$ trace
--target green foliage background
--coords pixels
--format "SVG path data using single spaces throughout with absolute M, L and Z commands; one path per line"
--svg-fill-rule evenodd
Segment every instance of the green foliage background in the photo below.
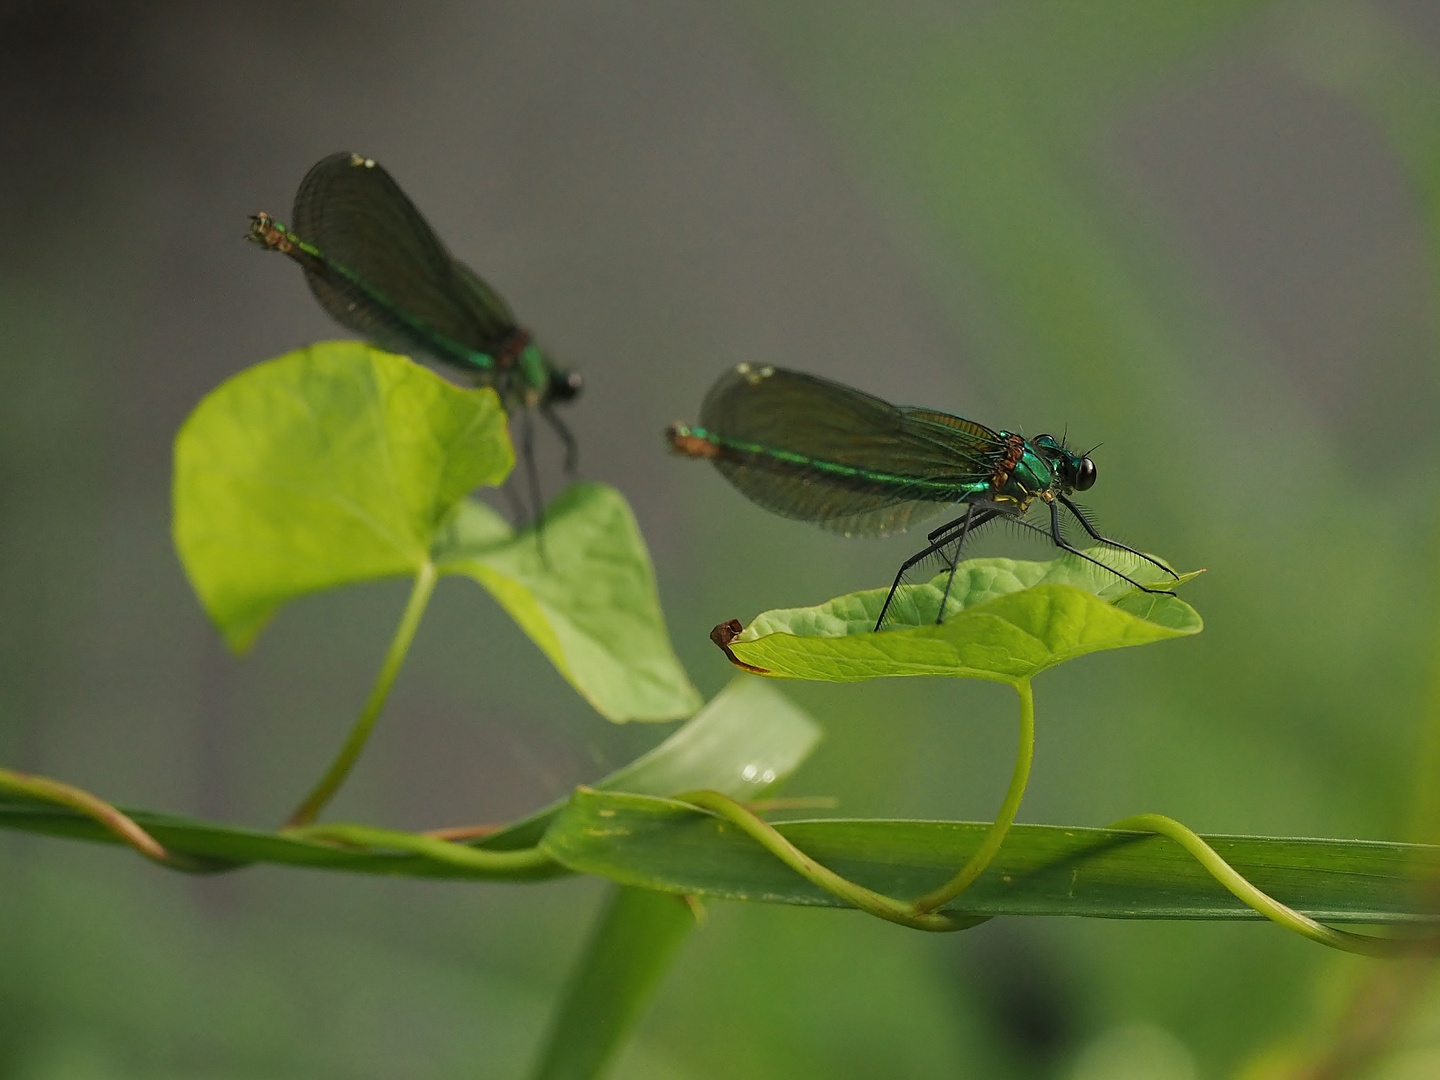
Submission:
M 1204 831 L 1436 839 L 1436 581 L 1436 238 L 1440 220 L 1440 24 L 1419 4 L 1134 3 L 426 6 L 305 9 L 257 48 L 270 6 L 81 13 L 42 4 L 4 16 L 9 147 L 0 279 L 0 762 L 80 783 L 117 801 L 243 821 L 277 821 L 329 755 L 360 701 L 405 595 L 398 584 L 314 597 L 285 609 L 243 663 L 228 657 L 189 593 L 168 541 L 169 441 L 190 407 L 228 374 L 332 332 L 292 270 L 241 243 L 244 213 L 283 210 L 308 163 L 343 146 L 383 159 L 459 253 L 488 276 L 588 387 L 573 416 L 587 475 L 624 488 L 652 547 L 676 649 L 706 694 L 730 676 L 705 634 L 714 622 L 885 583 L 908 542 L 852 543 L 754 511 L 702 466 L 666 457 L 660 435 L 731 362 L 777 362 L 1032 433 L 1061 426 L 1096 451 L 1102 477 L 1090 500 L 1108 529 L 1206 574 L 1185 590 L 1208 624 L 1196 640 L 1090 658 L 1040 678 L 1038 758 L 1021 820 L 1097 825 L 1143 809 L 1169 813 Z M 518 887 L 361 880 L 262 868 L 217 881 L 179 881 L 119 852 L 5 834 L 0 849 L 0 1078 L 521 1076 L 602 896 L 591 881 Z M 618 1077 L 1088 1076 L 1235 1077 L 1314 1039 L 1369 969 L 1267 927 L 1014 920 L 939 940 L 841 913 L 722 904 L 683 950 Z M 442 584 L 378 734 L 335 816 L 412 828 L 516 816 L 634 756 L 664 729 L 602 722 L 473 585 Z M 829 731 L 790 790 L 837 795 L 846 814 L 985 819 L 999 802 L 1013 750 L 1013 704 L 1006 689 L 936 679 L 787 688 Z M 1435 1068 L 1440 1007 L 1422 1009 L 1374 1077 L 1420 1076 Z M 997 536 L 986 550 L 1037 556 L 1020 538 Z

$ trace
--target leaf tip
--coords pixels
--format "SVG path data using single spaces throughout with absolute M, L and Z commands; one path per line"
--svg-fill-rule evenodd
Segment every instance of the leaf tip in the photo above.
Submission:
M 228 651 L 236 658 L 243 658 L 252 648 L 259 635 L 259 627 L 252 631 L 248 630 L 242 633 L 222 631 L 222 638 Z
M 736 638 L 743 632 L 744 626 L 738 619 L 733 618 L 716 625 L 710 633 L 711 640 L 722 650 L 733 665 L 757 675 L 769 675 L 772 671 L 745 662 L 737 657 L 730 647 Z

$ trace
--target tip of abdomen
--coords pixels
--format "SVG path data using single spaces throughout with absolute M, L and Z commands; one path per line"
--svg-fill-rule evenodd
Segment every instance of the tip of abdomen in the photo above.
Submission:
M 697 458 L 715 458 L 720 456 L 720 447 L 713 442 L 699 434 L 687 425 L 677 422 L 666 427 L 666 437 L 673 450 L 686 456 Z

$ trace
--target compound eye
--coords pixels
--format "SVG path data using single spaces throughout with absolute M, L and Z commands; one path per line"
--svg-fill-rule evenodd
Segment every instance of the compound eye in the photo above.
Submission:
M 559 402 L 568 402 L 577 397 L 583 388 L 583 381 L 580 372 L 562 372 L 557 370 L 552 372 L 548 389 L 548 400 Z
M 1092 459 L 1087 456 L 1081 460 L 1077 468 L 1073 486 L 1076 490 L 1083 491 L 1090 489 L 1094 484 L 1097 478 L 1097 469 Z

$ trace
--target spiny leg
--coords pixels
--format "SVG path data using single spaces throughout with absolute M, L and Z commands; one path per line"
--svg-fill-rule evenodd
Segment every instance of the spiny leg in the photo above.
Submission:
M 955 536 L 954 545 L 949 554 L 941 553 L 947 569 L 945 586 L 935 621 L 937 625 L 943 622 L 943 613 L 957 571 L 960 556 L 973 512 L 973 504 L 969 504 L 962 525 Z
M 1179 575 L 1171 569 L 1143 552 L 1100 534 L 1089 520 L 1082 509 L 1069 499 L 1062 495 L 1057 495 L 1058 499 L 1069 511 L 1091 538 L 1105 545 L 1128 552 L 1141 558 L 1169 574 L 1178 580 Z
M 1042 528 L 1017 516 L 1015 520 L 1024 527 L 1048 536 L 1056 547 L 1081 558 L 1112 573 L 1147 593 L 1162 593 L 1168 595 L 1175 595 L 1168 590 L 1154 589 L 1139 582 L 1123 573 L 1078 549 L 1065 540 L 1060 530 L 1060 521 L 1058 511 L 1058 505 L 1054 502 L 1050 502 L 1051 528 L 1048 533 Z
M 983 502 L 968 504 L 976 509 L 968 527 L 969 531 L 974 531 L 987 522 L 1000 516 L 1011 512 L 996 504 Z M 965 522 L 966 515 L 951 521 L 931 531 L 927 536 L 927 540 L 932 543 L 939 541 L 942 537 L 951 534 Z
M 966 532 L 997 516 L 1004 511 L 987 507 L 976 512 L 973 506 L 967 506 L 966 514 L 932 531 L 927 538 L 931 541 L 927 547 L 905 561 L 899 569 L 877 619 L 875 631 L 879 631 L 900 584 L 908 570 L 932 555 L 941 551 L 955 540 L 955 531 L 963 526 Z M 957 563 L 959 553 L 957 548 L 956 559 Z M 966 534 L 962 530 L 961 539 Z
M 565 423 L 547 406 L 543 406 L 539 410 L 540 414 L 556 433 L 564 448 L 564 468 L 566 475 L 571 477 L 575 475 L 578 464 L 578 444 L 573 434 Z
M 929 544 L 926 548 L 906 560 L 899 569 L 877 619 L 874 632 L 879 632 L 882 626 L 889 607 L 906 573 L 909 569 L 947 546 L 950 541 L 948 537 L 942 541 Z
M 514 527 L 517 531 L 525 526 L 528 516 L 528 512 L 523 499 L 519 493 L 512 475 L 503 484 L 501 489 L 510 508 Z
M 954 553 L 950 560 L 950 564 L 945 587 L 937 614 L 936 621 L 937 625 L 943 622 L 944 612 L 957 570 L 961 552 L 966 538 L 971 528 L 976 524 L 973 520 L 976 516 L 975 505 L 972 503 L 967 505 L 967 511 L 955 542 Z M 985 518 L 977 524 L 983 524 Z
M 534 453 L 534 430 L 531 409 L 521 408 L 521 456 L 523 460 L 530 495 L 535 509 L 534 524 L 537 546 L 542 560 L 549 566 L 544 540 L 544 505 L 537 464 Z

